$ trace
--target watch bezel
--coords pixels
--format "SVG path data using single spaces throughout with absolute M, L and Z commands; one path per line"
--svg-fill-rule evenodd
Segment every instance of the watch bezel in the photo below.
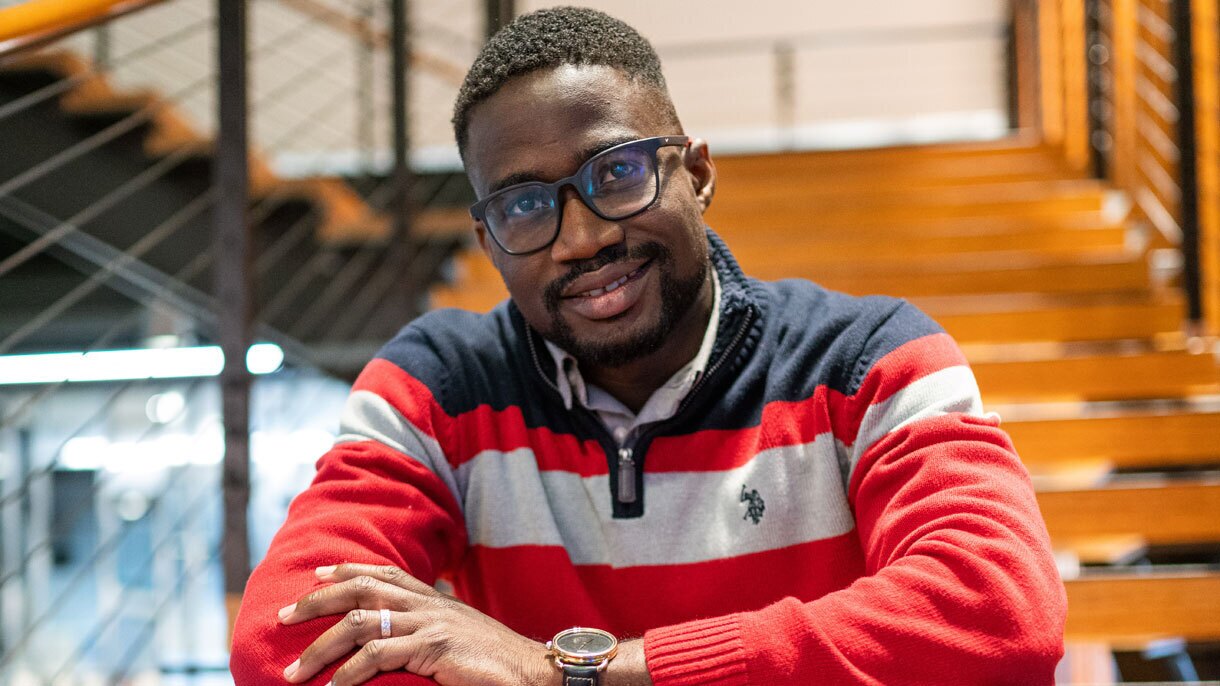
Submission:
M 618 640 L 614 635 L 604 630 L 588 627 L 574 627 L 558 632 L 547 645 L 556 662 L 573 665 L 592 665 L 601 666 L 607 663 L 617 654 Z M 562 639 L 578 633 L 592 633 L 609 639 L 612 645 L 605 650 L 592 653 L 585 653 L 579 654 L 566 651 L 559 644 Z

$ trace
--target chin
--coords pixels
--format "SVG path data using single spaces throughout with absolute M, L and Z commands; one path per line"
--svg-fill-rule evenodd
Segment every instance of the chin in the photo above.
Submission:
M 578 334 L 564 322 L 558 322 L 546 336 L 550 340 L 577 359 L 582 364 L 590 364 L 603 367 L 620 367 L 645 357 L 661 348 L 668 336 L 669 332 L 662 318 L 658 316 L 648 325 L 624 328 L 626 323 L 622 317 L 603 321 L 598 328 L 604 328 L 604 333 L 590 332 Z

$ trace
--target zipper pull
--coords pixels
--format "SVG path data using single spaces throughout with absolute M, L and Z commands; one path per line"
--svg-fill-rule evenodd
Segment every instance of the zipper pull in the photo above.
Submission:
M 636 489 L 636 471 L 632 448 L 620 448 L 618 455 L 618 491 L 617 498 L 620 503 L 633 503 L 637 500 Z

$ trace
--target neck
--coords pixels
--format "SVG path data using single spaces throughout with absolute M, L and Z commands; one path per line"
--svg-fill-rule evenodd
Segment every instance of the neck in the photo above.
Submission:
M 699 351 L 710 320 L 714 299 L 712 276 L 710 268 L 696 303 L 675 323 L 672 335 L 655 351 L 622 366 L 610 367 L 581 363 L 581 372 L 585 379 L 609 393 L 637 414 L 651 395 L 666 382 L 681 368 L 693 359 Z

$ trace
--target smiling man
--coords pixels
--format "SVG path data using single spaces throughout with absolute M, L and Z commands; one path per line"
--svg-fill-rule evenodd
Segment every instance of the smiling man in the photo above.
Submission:
M 441 310 L 412 322 L 370 363 L 353 388 L 339 438 L 251 578 L 235 632 L 232 668 L 237 684 L 297 683 L 478 685 L 1049 683 L 1061 652 L 1065 601 L 1030 484 L 997 419 L 983 413 L 972 374 L 952 340 L 913 307 L 896 299 L 848 297 L 803 281 L 762 282 L 748 278 L 701 217 L 713 198 L 716 175 L 705 141 L 685 136 L 651 46 L 627 25 L 590 9 L 558 8 L 522 16 L 490 40 L 467 75 L 455 109 L 456 137 L 479 201 L 471 209 L 479 242 L 503 277 L 512 298 L 487 315 Z M 456 598 L 434 590 L 440 579 L 451 585 Z

